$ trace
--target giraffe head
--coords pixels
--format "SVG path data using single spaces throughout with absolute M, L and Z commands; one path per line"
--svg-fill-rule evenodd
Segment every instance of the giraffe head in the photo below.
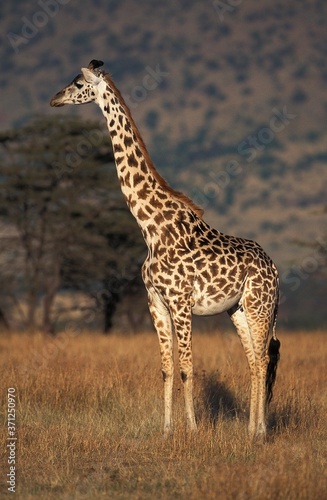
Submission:
M 89 63 L 88 68 L 81 68 L 82 74 L 78 74 L 71 83 L 58 92 L 50 101 L 50 105 L 56 107 L 62 106 L 66 104 L 82 104 L 91 102 L 96 100 L 98 93 L 98 85 L 101 81 L 104 74 L 104 71 L 97 69 L 103 65 L 103 61 L 93 60 Z

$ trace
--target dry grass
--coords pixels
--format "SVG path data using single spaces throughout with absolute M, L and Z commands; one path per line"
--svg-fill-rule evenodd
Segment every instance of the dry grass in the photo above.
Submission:
M 235 334 L 194 335 L 195 399 L 199 431 L 192 437 L 185 432 L 181 383 L 177 375 L 175 386 L 175 433 L 167 440 L 162 439 L 163 401 L 159 354 L 155 334 L 146 334 L 133 337 L 103 336 L 94 334 L 68 335 L 54 341 L 37 335 L 30 337 L 20 334 L 0 337 L 0 346 L 2 398 L 6 397 L 7 387 L 16 387 L 17 399 L 18 455 L 17 498 L 72 499 L 106 498 L 115 499 L 189 498 L 254 499 L 318 499 L 326 497 L 326 405 L 326 369 L 327 349 L 325 332 L 305 333 L 281 334 L 282 353 L 274 399 L 270 409 L 268 442 L 263 445 L 250 445 L 246 438 L 249 386 L 249 380 L 245 357 Z M 4 452 L 1 463 L 1 498 L 6 495 L 7 456 Z M 6 426 L 6 404 L 2 402 L 2 418 Z M 6 433 L 2 437 L 1 450 L 5 450 Z

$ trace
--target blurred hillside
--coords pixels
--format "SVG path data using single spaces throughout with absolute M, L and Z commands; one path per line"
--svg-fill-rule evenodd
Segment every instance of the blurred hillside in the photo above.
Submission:
M 326 251 L 326 200 L 327 178 L 326 170 L 327 58 L 326 4 L 322 1 L 257 2 L 253 0 L 241 1 L 167 2 L 85 0 L 31 2 L 18 0 L 1 4 L 1 62 L 0 85 L 2 96 L 1 129 L 23 125 L 34 113 L 55 114 L 62 110 L 51 110 L 48 105 L 51 96 L 70 81 L 93 58 L 102 59 L 127 101 L 158 169 L 173 186 L 184 190 L 206 209 L 206 220 L 225 232 L 256 239 L 266 248 L 283 272 L 286 294 L 292 291 L 289 283 L 294 273 L 299 277 L 302 288 L 321 271 L 323 265 L 312 249 L 295 245 L 293 240 L 314 241 Z M 102 120 L 95 106 L 66 108 L 65 113 Z M 307 259 L 314 259 L 317 265 L 306 270 Z M 326 295 L 326 286 L 322 284 L 322 294 Z

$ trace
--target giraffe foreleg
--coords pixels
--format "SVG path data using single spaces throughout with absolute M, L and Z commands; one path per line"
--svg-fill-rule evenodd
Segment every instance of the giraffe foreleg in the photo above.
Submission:
M 158 337 L 161 357 L 161 367 L 164 385 L 164 436 L 166 437 L 171 433 L 173 428 L 172 413 L 173 378 L 174 376 L 173 351 L 173 339 L 171 318 L 168 310 L 157 295 L 149 292 L 149 308 Z
M 177 301 L 176 300 L 171 312 L 178 344 L 179 363 L 180 373 L 184 388 L 184 394 L 185 408 L 187 423 L 187 427 L 189 431 L 195 431 L 197 428 L 195 417 L 193 398 L 193 370 L 192 347 L 192 316 L 190 304 L 186 301 L 184 304 L 183 301 Z

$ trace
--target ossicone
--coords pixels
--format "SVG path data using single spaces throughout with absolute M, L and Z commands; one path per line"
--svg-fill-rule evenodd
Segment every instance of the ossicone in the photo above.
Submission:
M 94 70 L 104 65 L 104 63 L 103 61 L 92 59 L 94 60 L 91 60 L 88 66 L 88 69 L 93 70 Z

